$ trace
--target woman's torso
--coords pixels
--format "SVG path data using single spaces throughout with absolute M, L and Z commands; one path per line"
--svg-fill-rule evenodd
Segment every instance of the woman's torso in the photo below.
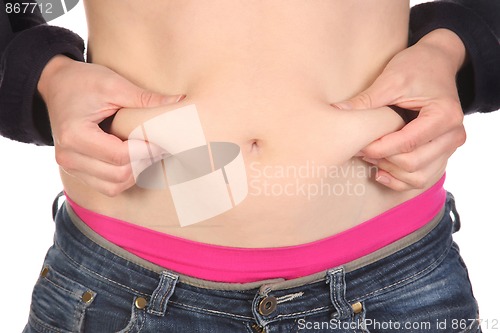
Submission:
M 146 2 L 115 0 L 85 2 L 89 25 L 89 52 L 92 62 L 108 66 L 138 85 L 165 94 L 186 94 L 187 98 L 177 105 L 151 110 L 121 110 L 113 123 L 115 133 L 125 138 L 131 130 L 157 115 L 188 105 L 195 104 L 207 142 L 233 142 L 241 148 L 247 176 L 248 196 L 236 207 L 207 220 L 181 228 L 169 189 L 147 189 L 136 186 L 113 198 L 104 196 L 67 176 L 62 176 L 66 191 L 75 202 L 91 210 L 176 236 L 219 245 L 247 247 L 268 247 L 300 244 L 323 238 L 350 228 L 416 195 L 423 191 L 393 192 L 373 182 L 374 170 L 354 155 L 371 141 L 400 127 L 402 121 L 389 109 L 358 111 L 340 111 L 328 105 L 355 95 L 370 84 L 393 55 L 407 45 L 408 2 L 388 0 L 310 1 L 178 1 L 154 0 Z

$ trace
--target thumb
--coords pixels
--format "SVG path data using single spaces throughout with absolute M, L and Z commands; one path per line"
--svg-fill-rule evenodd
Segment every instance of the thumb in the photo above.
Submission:
M 131 102 L 135 104 L 128 106 L 130 107 L 149 108 L 162 106 L 176 103 L 180 101 L 186 97 L 185 95 L 164 95 L 149 91 L 145 90 L 139 88 L 131 97 Z
M 350 99 L 338 102 L 332 104 L 332 106 L 343 110 L 360 109 L 372 109 L 394 104 L 394 101 L 399 97 L 391 86 L 390 82 L 386 79 L 383 74 L 378 77 L 372 85 L 365 90 Z
M 143 89 L 128 81 L 122 81 L 121 89 L 115 92 L 116 103 L 122 107 L 129 108 L 147 108 L 163 106 L 176 103 L 187 97 L 184 95 L 165 95 Z

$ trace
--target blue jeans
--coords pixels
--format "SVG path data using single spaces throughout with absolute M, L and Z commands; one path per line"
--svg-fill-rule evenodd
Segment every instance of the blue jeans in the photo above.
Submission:
M 233 284 L 205 281 L 174 273 L 137 257 L 113 245 L 91 231 L 65 205 L 57 212 L 54 245 L 49 249 L 39 278 L 34 288 L 29 321 L 24 332 L 88 332 L 95 333 L 118 332 L 174 332 L 178 333 L 211 332 L 229 333 L 276 332 L 480 332 L 477 303 L 474 298 L 466 269 L 451 234 L 459 228 L 459 219 L 455 209 L 453 197 L 449 195 L 445 207 L 436 221 L 402 240 L 354 262 L 313 275 L 293 280 L 278 279 L 244 284 Z

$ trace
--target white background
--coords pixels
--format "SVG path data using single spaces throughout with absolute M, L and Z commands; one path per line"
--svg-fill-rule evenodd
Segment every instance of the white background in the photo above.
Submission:
M 1 262 L 0 271 L 1 291 L 0 312 L 3 318 L 0 325 L 11 324 L 7 331 L 5 326 L 0 328 L 1 332 L 21 332 L 27 320 L 32 288 L 37 279 L 46 251 L 51 244 L 54 228 L 51 218 L 51 206 L 53 197 L 62 189 L 52 147 L 39 147 L 14 142 L 0 137 L 0 175 L 1 179 L 0 224 L 0 234 L 2 238 L 0 244 Z M 500 322 L 496 330 L 491 327 L 492 320 L 500 320 L 498 300 L 500 296 L 500 287 L 497 281 L 499 262 L 498 257 L 500 250 L 498 234 L 500 231 L 498 213 L 499 197 L 496 191 L 500 186 L 498 147 L 496 146 L 500 141 L 500 112 L 493 114 L 467 116 L 465 122 L 468 134 L 467 143 L 450 159 L 445 187 L 455 195 L 462 220 L 462 230 L 454 237 L 461 247 L 462 255 L 468 266 L 475 294 L 480 304 L 482 318 L 490 320 L 490 330 L 486 325 L 483 329 L 487 332 L 500 331 Z M 87 35 L 83 6 L 81 1 L 78 6 L 67 14 L 50 23 L 66 27 L 76 32 L 85 39 Z M 424 1 L 412 1 L 413 4 Z

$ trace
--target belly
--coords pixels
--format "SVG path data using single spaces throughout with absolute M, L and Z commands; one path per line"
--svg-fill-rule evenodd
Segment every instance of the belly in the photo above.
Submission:
M 139 181 L 137 185 L 117 197 L 111 198 L 101 195 L 67 177 L 63 178 L 66 190 L 73 200 L 94 211 L 176 236 L 219 245 L 252 247 L 293 245 L 313 241 L 343 231 L 404 201 L 416 194 L 409 192 L 403 194 L 386 190 L 373 181 L 376 170 L 354 156 L 365 145 L 384 134 L 398 129 L 403 121 L 389 109 L 370 110 L 355 112 L 339 111 L 312 98 L 301 107 L 280 102 L 280 107 L 270 105 L 268 109 L 238 108 L 232 103 L 207 101 L 194 95 L 174 106 L 146 110 L 136 109 L 122 109 L 117 115 L 112 126 L 114 133 L 126 140 L 132 132 L 145 128 L 149 143 L 169 151 L 171 146 L 175 155 L 157 163 L 139 175 L 138 179 L 152 169 L 159 170 L 149 181 Z M 183 114 L 186 109 L 196 109 L 206 143 L 232 143 L 239 151 L 230 155 L 221 165 L 225 166 L 240 156 L 243 167 L 235 171 L 233 179 L 224 181 L 225 174 L 219 175 L 219 184 L 183 188 L 188 194 L 178 197 L 179 186 L 202 178 L 222 168 L 209 166 L 210 160 L 179 158 L 187 173 L 205 163 L 209 170 L 176 182 L 167 180 L 170 170 L 169 158 L 174 160 L 185 151 L 183 136 L 188 140 L 196 134 L 188 131 L 180 134 L 178 141 L 163 142 L 171 125 L 162 120 L 163 116 L 178 112 Z M 188 213 L 201 212 L 202 217 L 193 222 L 186 222 L 180 205 L 187 207 Z M 205 213 L 207 206 L 222 205 L 228 200 L 226 186 L 230 189 L 229 207 Z M 245 192 L 238 202 L 233 202 L 242 186 L 232 187 L 244 182 Z M 177 193 L 172 186 L 177 185 Z
M 406 5 L 389 1 L 370 1 L 357 4 L 322 0 L 317 6 L 288 6 L 278 1 L 249 4 L 245 2 L 211 2 L 207 8 L 198 8 L 199 2 L 152 1 L 151 6 L 131 8 L 112 1 L 106 2 L 86 1 L 90 30 L 90 53 L 92 61 L 106 65 L 143 87 L 165 93 L 184 93 L 188 97 L 177 105 L 147 110 L 123 109 L 117 115 L 112 126 L 114 133 L 126 139 L 136 130 L 148 123 L 148 130 L 161 133 L 148 138 L 151 144 L 161 144 L 162 117 L 184 107 L 195 108 L 205 141 L 231 143 L 239 149 L 246 190 L 242 200 L 233 201 L 236 194 L 227 169 L 219 174 L 229 192 L 230 209 L 222 209 L 213 216 L 182 227 L 179 215 L 178 195 L 166 179 L 165 186 L 136 186 L 114 198 L 106 197 L 63 175 L 66 192 L 79 204 L 94 211 L 177 236 L 208 243 L 231 246 L 262 247 L 293 245 L 316 240 L 345 230 L 414 196 L 419 192 L 396 193 L 382 188 L 373 181 L 375 170 L 354 156 L 366 144 L 402 126 L 401 119 L 389 109 L 344 111 L 331 108 L 330 103 L 349 97 L 365 88 L 381 70 L 389 58 L 406 44 Z M 121 24 L 108 25 L 103 13 L 112 11 L 124 19 L 137 21 L 133 29 Z M 197 210 L 204 205 L 200 191 L 185 195 L 183 204 Z M 168 179 L 171 161 L 158 162 L 157 169 Z M 218 170 L 209 159 L 209 171 L 197 171 L 197 180 Z M 387 15 L 396 16 L 391 26 L 387 26 Z M 151 10 L 168 4 L 168 10 Z M 155 20 L 158 11 L 165 14 Z M 208 199 L 214 189 L 208 187 Z M 364 29 L 360 24 L 361 20 L 367 23 Z M 149 14 L 149 20 L 140 21 Z M 186 131 L 187 138 L 194 135 Z

